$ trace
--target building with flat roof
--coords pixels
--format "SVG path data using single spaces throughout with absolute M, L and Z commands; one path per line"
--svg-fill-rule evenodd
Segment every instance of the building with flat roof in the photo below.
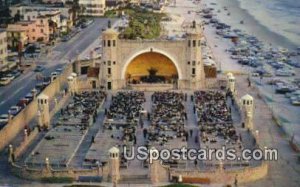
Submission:
M 79 0 L 79 4 L 82 8 L 83 6 L 83 10 L 81 14 L 85 16 L 103 16 L 105 12 L 106 5 L 106 1 L 104 0 Z
M 20 26 L 16 26 L 12 24 L 7 26 L 7 40 L 8 48 L 13 51 L 17 51 L 22 48 L 28 43 L 27 30 L 27 29 Z
M 14 5 L 9 8 L 11 13 L 12 18 L 13 17 L 17 14 L 19 14 L 21 19 L 22 20 L 29 21 L 34 20 L 41 16 L 45 16 L 56 24 L 58 29 L 61 29 L 61 27 L 65 27 L 64 23 L 66 23 L 69 28 L 73 26 L 72 19 L 72 12 L 68 10 L 71 8 L 67 7 L 56 7 L 36 5 L 31 6 L 23 5 Z M 62 20 L 61 17 L 63 16 L 63 17 L 68 20 Z
M 12 49 L 16 51 L 20 41 L 23 47 L 25 45 L 28 43 L 34 43 L 36 42 L 47 43 L 49 42 L 50 34 L 51 31 L 49 26 L 48 19 L 47 17 L 42 17 L 42 16 L 30 21 L 22 21 L 12 24 L 8 24 L 7 30 L 8 32 L 8 46 Z
M 6 67 L 7 63 L 7 32 L 5 30 L 1 30 L 0 28 L 0 71 Z

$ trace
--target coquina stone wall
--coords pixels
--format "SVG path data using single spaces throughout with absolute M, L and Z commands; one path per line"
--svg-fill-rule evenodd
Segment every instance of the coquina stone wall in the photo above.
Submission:
M 242 169 L 231 170 L 227 170 L 205 171 L 188 171 L 172 169 L 170 173 L 171 178 L 175 176 L 176 177 L 182 176 L 183 182 L 193 182 L 193 179 L 205 179 L 211 183 L 233 184 L 235 184 L 234 183 L 236 179 L 238 183 L 245 183 L 255 181 L 263 178 L 267 175 L 268 171 L 268 164 L 266 163 L 262 163 L 261 165 L 254 167 L 246 167 Z
M 57 177 L 68 177 L 77 180 L 79 176 L 103 176 L 104 178 L 108 176 L 108 168 L 109 167 L 105 166 L 103 168 L 99 167 L 97 167 L 89 169 L 78 169 L 68 168 L 56 170 L 51 168 L 46 167 L 42 169 L 35 169 L 24 166 L 17 165 L 16 163 L 11 163 L 11 172 L 16 176 L 17 176 L 21 178 L 32 180 L 40 180 L 44 178 Z
M 31 122 L 36 116 L 38 109 L 37 99 L 36 98 L 28 105 L 17 115 L 11 120 L 8 123 L 4 128 L 0 130 L 0 151 L 4 149 L 18 134 L 21 130 L 23 130 L 25 126 Z M 72 72 L 72 64 L 69 64 L 59 76 L 40 93 L 42 93 L 48 96 L 51 101 L 55 95 L 60 92 L 63 88 L 62 88 L 67 82 L 67 78 Z

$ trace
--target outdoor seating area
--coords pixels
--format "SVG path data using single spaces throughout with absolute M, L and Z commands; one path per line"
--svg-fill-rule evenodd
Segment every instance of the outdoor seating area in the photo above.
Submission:
M 92 124 L 95 120 L 97 116 L 97 111 L 104 100 L 106 96 L 106 93 L 101 91 L 94 91 L 90 92 L 84 92 L 75 94 L 72 99 L 65 108 L 61 109 L 60 112 L 58 120 L 55 125 L 73 125 L 77 126 L 78 125 L 85 127 L 86 127 Z
M 109 108 L 106 113 L 106 123 L 126 123 L 130 123 L 134 121 L 136 119 L 138 119 L 140 112 L 142 109 L 142 105 L 145 101 L 144 93 L 139 91 L 121 91 L 123 92 L 119 92 L 114 96 L 112 96 L 112 102 Z
M 198 120 L 198 124 L 200 129 L 200 133 L 201 147 L 206 148 L 221 148 L 223 145 L 227 148 L 236 148 L 236 150 L 240 150 L 242 147 L 242 138 L 237 132 L 233 124 L 231 113 L 231 109 L 227 107 L 226 98 L 224 93 L 220 91 L 198 91 L 194 93 L 195 97 L 195 108 Z
M 94 123 L 99 109 L 106 96 L 105 92 L 99 91 L 93 91 L 91 92 L 87 92 L 77 93 L 72 97 L 70 101 L 65 108 L 62 108 L 58 114 L 58 118 L 54 119 L 54 126 L 45 136 L 42 140 L 34 149 L 31 154 L 27 157 L 25 162 L 30 165 L 39 166 L 43 166 L 45 163 L 45 157 L 49 158 L 52 167 L 64 167 L 68 166 L 79 146 L 83 140 L 87 132 L 89 126 Z
M 226 102 L 225 93 L 224 93 L 220 91 L 198 91 L 194 93 L 195 97 L 195 110 L 197 118 L 198 124 L 200 124 L 198 125 L 210 123 L 208 124 L 228 123 L 232 123 L 231 114 L 230 110 L 227 106 Z
M 148 140 L 153 144 L 157 144 L 161 146 L 167 145 L 170 140 L 182 137 L 185 141 L 184 135 L 185 137 L 184 122 L 185 124 L 186 114 L 185 109 L 183 104 L 184 96 L 182 93 L 170 92 L 155 92 L 151 98 L 153 103 L 152 107 L 151 122 L 150 126 L 148 130 Z

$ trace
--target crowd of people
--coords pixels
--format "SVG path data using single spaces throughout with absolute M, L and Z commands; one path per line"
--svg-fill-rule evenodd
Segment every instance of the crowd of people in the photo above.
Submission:
M 194 110 L 197 115 L 199 124 L 206 123 L 216 123 L 214 124 L 221 123 L 227 123 L 232 122 L 230 109 L 227 106 L 226 99 L 224 93 L 220 91 L 198 91 L 194 93 L 195 97 L 195 108 Z
M 72 100 L 71 101 L 66 107 L 61 109 L 60 112 L 61 117 L 60 118 L 61 120 L 56 123 L 60 124 L 60 123 L 64 124 L 79 125 L 88 126 L 90 121 L 91 116 L 92 117 L 94 123 L 96 120 L 97 114 L 97 110 L 100 106 L 102 102 L 106 97 L 106 93 L 102 91 L 91 91 L 93 92 L 89 92 L 75 93 Z
M 175 137 L 181 137 L 185 135 L 184 127 L 184 123 L 186 119 L 187 115 L 183 103 L 184 99 L 184 95 L 182 93 L 170 92 L 155 92 L 151 98 L 153 103 L 152 107 L 151 122 L 148 134 L 148 141 L 158 141 L 162 145 L 166 143 L 169 139 L 173 139 Z
M 134 119 L 139 117 L 139 114 L 142 109 L 142 105 L 145 101 L 145 99 L 144 92 L 136 91 L 125 91 L 123 92 L 118 92 L 116 96 L 112 96 L 112 102 L 108 110 L 105 112 L 106 114 L 107 119 L 112 119 L 118 121 L 122 120 L 125 121 L 130 121 Z
M 221 139 L 226 141 L 224 142 L 230 142 L 235 143 L 239 138 L 233 125 L 231 114 L 231 109 L 227 105 L 225 93 L 218 91 L 198 91 L 194 93 L 195 97 L 195 106 L 194 110 L 197 115 L 198 119 L 198 123 L 200 127 L 201 137 L 201 141 L 204 143 L 216 143 Z

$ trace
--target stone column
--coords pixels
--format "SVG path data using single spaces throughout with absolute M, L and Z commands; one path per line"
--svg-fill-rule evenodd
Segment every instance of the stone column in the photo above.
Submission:
M 150 164 L 150 177 L 152 184 L 158 183 L 159 182 L 158 175 L 158 167 L 159 161 L 157 160 L 153 160 L 152 164 Z
M 11 113 L 9 111 L 8 114 L 8 124 L 12 123 L 11 122 L 13 117 Z
M 42 111 L 38 110 L 37 115 L 38 127 L 41 128 L 42 128 L 43 124 L 43 122 L 41 112 Z
M 223 173 L 224 171 L 224 165 L 222 160 L 218 161 L 220 162 L 219 165 L 219 172 Z
M 24 129 L 24 142 L 27 142 L 28 138 L 28 133 L 27 129 Z
M 68 89 L 72 96 L 74 93 L 74 88 L 73 84 L 74 80 L 73 76 L 70 76 L 67 78 L 68 82 Z
M 235 78 L 232 74 L 232 76 L 228 77 L 228 88 L 232 93 L 233 94 L 235 95 Z
M 50 126 L 50 117 L 49 102 L 49 98 L 48 96 L 44 94 L 40 94 L 37 99 L 38 99 L 38 109 L 41 113 L 41 117 L 42 125 L 43 126 L 47 128 L 51 127 Z
M 48 157 L 46 157 L 45 160 L 45 168 L 47 171 L 51 171 L 50 161 Z
M 37 94 L 37 90 L 35 88 L 31 90 L 31 93 L 33 97 L 33 101 L 35 99 Z
M 56 98 L 54 98 L 55 106 L 56 109 L 58 106 L 58 99 Z
M 241 98 L 241 102 L 244 114 L 245 126 L 247 129 L 252 130 L 253 130 L 253 116 L 254 110 L 253 112 L 254 108 L 254 101 L 253 97 L 248 94 L 246 95 Z
M 78 87 L 77 74 L 75 73 L 71 73 L 71 75 L 73 78 L 73 87 L 74 93 L 77 93 L 78 91 Z
M 13 163 L 14 161 L 14 157 L 13 159 L 14 156 L 13 147 L 10 143 L 9 148 L 8 161 L 9 163 Z
M 112 147 L 109 151 L 109 175 L 111 179 L 111 182 L 115 185 L 117 184 L 120 178 L 120 164 L 119 153 L 119 149 L 116 147 Z

